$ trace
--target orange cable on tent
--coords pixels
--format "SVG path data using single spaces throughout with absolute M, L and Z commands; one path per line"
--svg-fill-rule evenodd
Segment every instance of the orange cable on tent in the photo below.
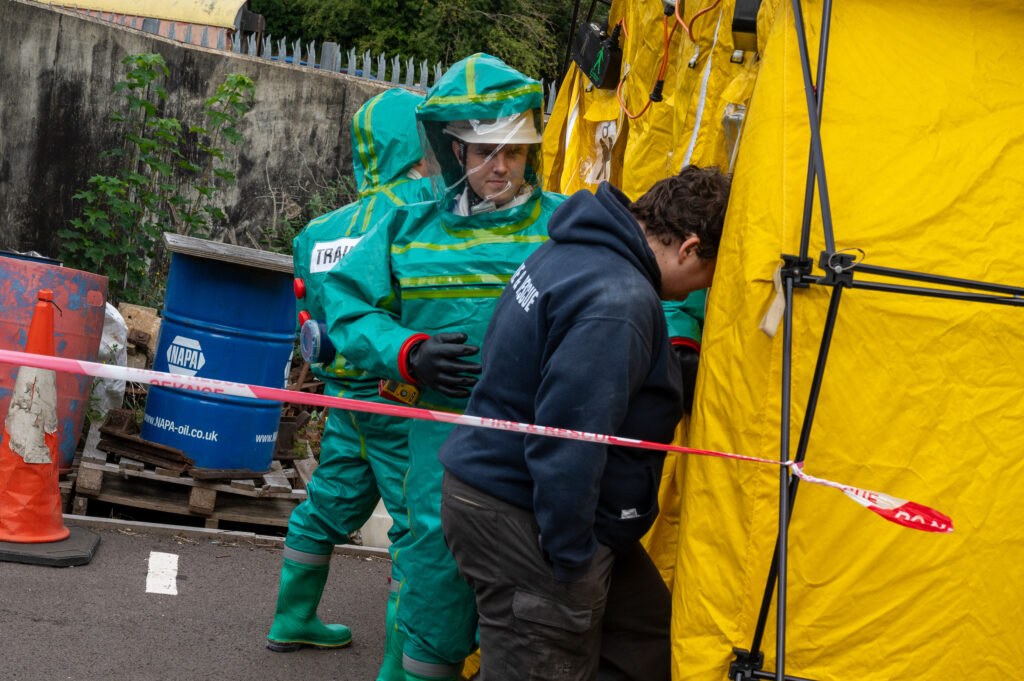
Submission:
M 668 13 L 663 18 L 664 49 L 662 61 L 657 81 L 643 108 L 636 115 L 630 112 L 622 97 L 622 87 L 628 74 L 623 74 L 619 84 L 616 89 L 616 96 L 622 110 L 631 121 L 640 118 L 649 108 L 654 101 L 661 101 L 661 92 L 667 67 L 670 44 L 678 25 L 673 24 L 672 30 L 668 31 Z M 619 25 L 621 25 L 627 38 L 629 38 L 624 19 L 620 19 Z
M 692 17 L 689 25 L 686 24 L 679 13 L 679 4 L 677 1 L 674 6 L 674 15 L 678 25 L 681 25 L 692 42 L 696 42 L 692 32 L 692 28 L 698 18 L 706 13 L 711 11 L 720 4 L 721 0 L 715 0 L 715 2 L 704 9 L 697 12 Z

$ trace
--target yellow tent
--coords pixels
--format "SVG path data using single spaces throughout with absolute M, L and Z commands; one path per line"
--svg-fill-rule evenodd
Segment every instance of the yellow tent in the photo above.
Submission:
M 806 470 L 812 474 L 928 504 L 953 517 L 954 534 L 927 534 L 889 524 L 830 489 L 801 484 L 788 531 L 785 673 L 817 681 L 902 681 L 957 678 L 985 681 L 1012 678 L 1024 650 L 1017 628 L 1024 615 L 1024 456 L 1024 290 L 891 277 L 885 268 L 1006 285 L 1022 286 L 1024 204 L 1024 58 L 1018 43 L 1024 27 L 1024 6 L 1014 0 L 938 0 L 928 3 L 839 0 L 830 6 L 821 138 L 832 237 L 826 241 L 820 196 L 815 188 L 806 253 L 813 264 L 793 293 L 791 340 L 780 327 L 774 338 L 758 328 L 778 294 L 773 278 L 784 254 L 800 255 L 811 136 L 793 2 L 764 0 L 759 22 L 760 58 L 748 80 L 755 81 L 735 162 L 733 191 L 715 282 L 709 296 L 696 408 L 688 443 L 695 447 L 779 459 L 782 437 L 784 359 L 791 361 L 791 408 L 786 425 L 789 458 L 798 450 L 830 306 L 835 299 L 835 319 L 806 446 Z M 665 509 L 678 523 L 669 542 L 663 525 L 648 546 L 658 562 L 668 561 L 673 590 L 673 679 L 712 681 L 726 678 L 735 647 L 751 647 L 778 533 L 779 473 L 776 467 L 700 457 L 678 457 L 666 475 Z M 635 191 L 658 179 L 656 155 L 640 147 L 630 156 L 634 125 L 624 141 L 619 177 Z M 801 6 L 809 45 L 808 70 L 816 71 L 824 5 L 804 0 Z M 858 262 L 840 273 L 850 284 L 839 289 L 822 281 L 819 253 L 835 264 L 845 254 Z M 771 606 L 761 646 L 769 673 L 776 665 L 776 610 Z M 659 133 L 654 117 L 644 130 L 677 156 L 688 128 Z M 721 107 L 737 92 L 741 73 L 704 98 Z M 561 153 L 561 177 L 582 156 L 570 142 Z M 618 2 L 613 12 L 650 3 Z M 723 161 L 707 151 L 693 162 Z M 913 295 L 909 288 L 931 289 L 931 296 Z
M 675 26 L 669 45 L 662 101 L 645 107 L 666 53 L 664 4 L 650 0 L 616 0 L 610 9 L 609 26 L 621 25 L 624 78 L 620 90 L 595 88 L 574 64 L 562 84 L 545 131 L 546 186 L 569 194 L 583 188 L 594 190 L 601 181 L 610 180 L 630 196 L 637 197 L 659 179 L 678 172 L 686 162 L 728 169 L 742 107 L 750 97 L 759 63 L 751 51 L 734 58 L 732 23 L 736 0 L 705 0 L 687 5 L 679 14 L 680 24 L 673 15 L 667 17 L 669 27 Z M 773 14 L 765 7 L 761 21 Z

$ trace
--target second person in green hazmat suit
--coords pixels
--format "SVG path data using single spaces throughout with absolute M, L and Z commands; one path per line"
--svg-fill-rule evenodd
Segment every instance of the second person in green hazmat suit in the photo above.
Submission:
M 701 346 L 700 342 L 703 328 L 707 288 L 690 293 L 684 301 L 664 301 L 661 306 L 665 312 L 672 347 L 680 363 L 682 374 L 683 398 L 683 413 L 692 413 L 695 386 Z
M 277 607 L 267 646 L 286 653 L 307 644 L 330 648 L 349 644 L 352 635 L 345 625 L 323 623 L 315 616 L 335 544 L 348 542 L 347 535 L 363 526 L 381 498 L 393 520 L 389 534 L 394 552 L 408 532 L 408 518 L 403 499 L 402 483 L 407 466 L 408 419 L 331 409 L 322 439 L 319 465 L 307 487 L 308 498 L 294 510 L 289 520 Z M 334 267 L 347 267 L 346 255 L 392 207 L 415 204 L 432 198 L 432 183 L 420 175 L 422 152 L 414 111 L 424 98 L 402 89 L 391 89 L 371 99 L 358 110 L 352 121 L 352 145 L 359 200 L 311 221 L 293 242 L 293 257 L 304 355 L 320 355 L 308 357 L 313 373 L 324 382 L 326 394 L 378 402 L 378 379 L 332 351 L 325 335 L 318 339 L 316 332 L 327 318 L 323 282 Z M 388 609 L 388 633 L 382 679 L 401 678 L 402 637 L 394 629 L 394 606 L 402 576 L 393 568 Z
M 475 54 L 454 65 L 432 88 L 417 111 L 436 188 L 436 200 L 428 205 L 397 207 L 387 222 L 366 236 L 346 258 L 346 266 L 332 270 L 325 284 L 330 337 L 343 355 L 376 375 L 417 385 L 422 392 L 419 406 L 461 413 L 480 367 L 475 357 L 499 295 L 522 261 L 547 239 L 547 219 L 565 197 L 541 191 L 540 153 L 543 95 L 541 85 L 489 55 Z M 462 661 L 475 648 L 476 612 L 474 594 L 460 576 L 444 542 L 439 518 L 442 470 L 436 454 L 453 426 L 417 419 L 409 425 L 409 467 L 405 485 L 411 538 L 394 553 L 402 575 L 397 612 L 399 628 L 407 633 L 403 658 L 407 679 L 458 679 Z

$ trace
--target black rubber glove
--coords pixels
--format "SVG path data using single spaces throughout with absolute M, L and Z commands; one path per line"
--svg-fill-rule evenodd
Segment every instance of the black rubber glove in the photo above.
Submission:
M 688 345 L 677 344 L 672 346 L 680 365 L 683 391 L 683 413 L 690 414 L 692 410 L 697 373 L 699 364 L 699 352 Z
M 412 346 L 407 355 L 406 363 L 410 373 L 416 381 L 449 397 L 458 398 L 468 397 L 470 392 L 469 388 L 476 384 L 478 378 L 466 374 L 480 374 L 482 365 L 457 358 L 476 354 L 480 351 L 476 345 L 466 345 L 467 335 L 463 333 L 439 333 Z

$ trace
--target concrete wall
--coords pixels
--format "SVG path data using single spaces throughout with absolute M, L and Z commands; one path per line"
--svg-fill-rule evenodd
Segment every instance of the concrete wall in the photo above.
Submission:
M 98 155 L 100 151 L 120 146 L 122 130 L 108 120 L 111 113 L 122 108 L 122 98 L 112 92 L 112 85 L 125 77 L 121 59 L 131 53 L 158 52 L 167 60 L 171 75 L 163 82 L 170 95 L 163 114 L 187 122 L 199 122 L 202 103 L 231 72 L 246 74 L 256 84 L 256 104 L 240 126 L 246 143 L 226 149 L 238 158 L 233 167 L 238 183 L 216 197 L 228 216 L 227 224 L 218 228 L 211 238 L 256 248 L 261 230 L 274 224 L 274 216 L 305 202 L 305 198 L 332 179 L 351 174 L 350 118 L 366 100 L 388 87 L 369 80 L 313 70 L 211 49 L 191 46 L 25 0 L 0 0 L 0 248 L 36 251 L 59 259 L 61 250 L 55 232 L 78 214 L 82 204 L 70 198 L 93 174 L 112 170 Z

